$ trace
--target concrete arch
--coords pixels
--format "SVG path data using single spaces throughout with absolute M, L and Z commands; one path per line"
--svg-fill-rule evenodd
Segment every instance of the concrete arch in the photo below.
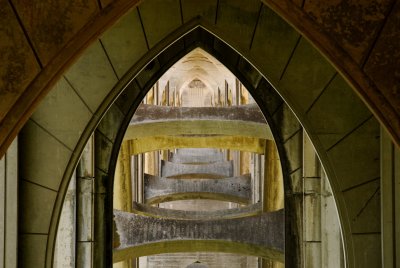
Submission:
M 156 204 L 164 202 L 179 200 L 200 199 L 209 199 L 232 202 L 248 205 L 251 203 L 251 179 L 250 174 L 234 177 L 230 177 L 214 179 L 174 179 L 149 175 L 150 174 L 145 174 L 144 178 L 145 190 L 145 204 Z
M 283 261 L 283 255 L 272 250 L 267 250 L 260 246 L 252 245 L 230 241 L 216 240 L 205 241 L 187 240 L 182 241 L 169 241 L 156 243 L 152 243 L 116 251 L 116 257 L 114 257 L 114 262 L 118 262 L 126 259 L 152 255 L 165 253 L 186 252 L 196 252 L 200 251 L 233 253 L 258 257 L 274 260 L 281 262 Z
M 160 208 L 142 204 L 135 202 L 133 204 L 133 213 L 140 215 L 156 218 L 176 219 L 183 220 L 201 220 L 224 219 L 229 219 L 240 218 L 258 215 L 262 213 L 262 208 L 261 203 L 257 203 L 248 205 L 244 207 L 237 208 L 227 209 L 216 211 L 186 211 L 171 209 Z
M 236 253 L 263 257 L 281 262 L 284 260 L 284 228 L 282 225 L 284 218 L 284 214 L 282 210 L 250 217 L 231 219 L 195 220 L 159 219 L 115 210 L 113 220 L 115 225 L 114 234 L 116 238 L 114 249 L 113 262 L 117 262 L 125 259 L 142 256 L 164 253 L 170 249 L 175 252 L 211 251 Z M 142 226 L 146 229 L 154 228 L 151 233 L 142 232 L 134 226 Z M 168 231 L 175 224 L 179 226 L 174 232 Z M 246 228 L 251 225 L 253 228 Z
M 50 119 L 46 120 L 48 113 L 48 102 L 44 101 L 24 130 L 22 134 L 23 143 L 22 147 L 28 152 L 23 161 L 28 161 L 33 159 L 33 163 L 44 163 L 56 152 L 58 158 L 50 160 L 59 164 L 60 169 L 47 171 L 47 174 L 32 173 L 29 166 L 23 171 L 22 192 L 27 204 L 30 202 L 29 195 L 39 195 L 43 197 L 38 202 L 23 206 L 22 211 L 27 214 L 22 215 L 22 223 L 23 240 L 22 247 L 28 249 L 27 253 L 32 255 L 25 255 L 27 263 L 33 256 L 32 245 L 41 245 L 36 248 L 43 256 L 35 264 L 41 268 L 45 262 L 47 267 L 51 267 L 51 249 L 57 224 L 58 215 L 62 200 L 63 192 L 66 186 L 84 143 L 105 111 L 107 107 L 124 87 L 116 88 L 98 101 L 103 104 L 97 104 L 94 114 L 90 115 L 90 110 L 84 104 L 79 110 L 88 110 L 86 119 L 74 132 L 75 139 L 67 138 L 58 133 L 56 123 Z M 315 141 L 323 162 L 327 167 L 328 173 L 333 182 L 334 190 L 337 194 L 337 198 L 341 215 L 344 222 L 345 241 L 348 251 L 349 267 L 354 267 L 363 262 L 357 252 L 353 252 L 354 248 L 351 244 L 351 217 L 346 210 L 352 209 L 346 206 L 352 201 L 345 200 L 340 188 L 340 184 L 337 173 L 344 174 L 345 168 L 328 167 L 334 162 L 341 157 L 344 151 L 342 147 L 335 147 L 339 145 L 344 146 L 345 142 L 358 137 L 359 132 L 365 132 L 364 127 L 368 130 L 367 134 L 374 137 L 376 125 L 368 114 L 363 120 L 351 124 L 349 132 L 347 128 L 334 144 L 336 146 L 327 148 L 333 155 L 329 156 L 327 152 L 323 152 L 323 147 L 316 137 L 317 134 L 310 131 Z M 53 90 L 48 97 L 65 101 L 65 96 L 69 96 L 72 103 L 83 104 L 79 99 L 83 97 L 70 89 L 68 83 L 63 80 L 58 85 L 59 91 Z M 139 61 L 135 67 L 131 69 L 132 74 L 136 72 L 159 51 L 174 40 L 174 36 L 180 36 L 190 28 L 186 25 L 181 31 L 168 36 L 164 43 L 147 54 L 147 58 Z M 238 60 L 237 69 L 246 72 L 241 76 L 247 76 L 247 81 L 254 82 L 255 89 L 260 87 L 257 73 L 253 76 L 252 70 L 245 60 L 236 55 Z M 44 144 L 52 144 L 48 147 L 43 144 L 43 148 L 47 148 L 41 159 L 34 156 L 35 146 L 40 146 L 40 144 L 33 145 L 29 143 L 27 137 L 35 137 Z M 355 189 L 367 185 L 368 180 L 345 185 L 344 190 Z M 317 122 L 297 112 L 304 125 L 310 129 L 316 129 L 318 124 L 310 126 L 306 121 Z M 29 227 L 26 222 L 32 216 L 41 220 Z M 35 209 L 47 203 L 42 210 L 36 211 L 36 215 L 31 215 L 27 212 L 31 208 Z M 146 93 L 139 90 L 132 90 L 139 100 Z M 333 108 L 327 116 L 334 117 L 339 111 Z M 358 156 L 367 148 L 359 148 Z M 372 215 L 379 219 L 379 215 L 372 210 Z M 81 137 L 80 130 L 87 129 Z M 349 99 L 358 100 L 350 94 Z M 125 85 L 127 81 L 121 81 L 120 85 Z M 369 140 L 369 136 L 365 136 L 364 142 Z M 218 47 L 225 44 L 216 42 Z M 324 100 L 321 95 L 317 102 Z M 141 77 L 136 77 L 140 85 Z M 361 245 L 363 240 L 357 240 Z M 143 75 L 149 70 L 145 69 Z M 296 110 L 296 105 L 291 106 Z M 285 96 L 291 96 L 288 92 Z M 109 134 L 115 137 L 115 133 Z M 52 206 L 55 202 L 54 211 Z M 50 236 L 46 237 L 49 233 L 50 228 Z M 199 21 L 193 23 L 199 24 Z

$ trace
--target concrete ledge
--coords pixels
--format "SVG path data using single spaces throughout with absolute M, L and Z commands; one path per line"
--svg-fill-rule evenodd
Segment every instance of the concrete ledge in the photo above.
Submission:
M 226 161 L 224 154 L 220 151 L 216 149 L 209 150 L 205 149 L 204 148 L 204 152 L 197 149 L 197 152 L 189 149 L 179 149 L 178 148 L 177 153 L 172 153 L 172 155 L 170 159 L 170 162 L 176 163 L 187 164 L 205 164 L 210 163 L 221 162 Z
M 213 163 L 203 164 L 189 164 L 175 163 L 167 161 L 161 160 L 161 177 L 173 178 L 171 177 L 178 178 L 218 178 L 233 177 L 233 161 L 226 161 Z
M 189 135 L 216 135 L 239 136 L 243 136 L 273 140 L 273 137 L 268 125 L 259 123 L 239 121 L 209 120 L 178 120 L 176 121 L 172 121 L 152 122 L 140 124 L 130 125 L 125 133 L 124 140 L 137 139 L 151 136 L 155 133 L 160 136 Z
M 156 254 L 178 252 L 193 252 L 197 251 L 220 252 L 226 252 L 257 256 L 283 262 L 284 260 L 284 211 L 280 210 L 275 212 L 262 214 L 257 216 L 235 219 L 229 219 L 205 221 L 197 220 L 193 221 L 164 219 L 153 218 L 120 211 L 114 211 L 114 221 L 115 225 L 114 236 L 114 240 L 113 263 L 127 259 Z
M 172 179 L 144 174 L 145 196 L 145 202 L 148 204 L 155 204 L 169 201 L 195 199 L 208 199 L 226 201 L 244 204 L 249 204 L 251 201 L 251 179 L 250 174 L 236 177 L 217 179 Z
M 137 202 L 133 202 L 132 212 L 136 214 L 150 217 L 159 218 L 181 220 L 203 220 L 226 219 L 231 219 L 240 218 L 258 215 L 262 213 L 262 204 L 258 203 L 239 208 L 226 209 L 214 211 L 191 211 L 170 209 L 160 208 L 138 203 Z
M 141 104 L 135 113 L 131 121 L 131 124 L 139 124 L 153 122 L 184 120 L 217 120 L 242 121 L 266 124 L 266 121 L 262 113 L 257 104 L 253 104 L 225 107 L 176 107 Z
M 210 135 L 200 136 L 172 136 L 168 135 L 162 136 L 152 136 L 129 140 L 131 141 L 131 150 L 132 154 L 138 154 L 158 150 L 163 150 L 181 148 L 211 148 L 228 149 L 242 151 L 252 152 L 260 154 L 264 154 L 266 139 L 244 136 L 242 132 L 239 136 Z

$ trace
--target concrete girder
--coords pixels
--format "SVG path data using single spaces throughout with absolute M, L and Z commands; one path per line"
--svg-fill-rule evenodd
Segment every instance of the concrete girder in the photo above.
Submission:
M 172 179 L 145 174 L 144 179 L 145 191 L 145 202 L 149 204 L 155 204 L 169 201 L 195 199 L 209 199 L 227 201 L 245 204 L 249 204 L 251 200 L 251 179 L 250 174 L 235 177 L 219 179 Z
M 224 219 L 228 219 L 241 218 L 258 215 L 262 213 L 262 204 L 258 203 L 238 208 L 227 209 L 212 211 L 192 211 L 171 209 L 161 208 L 135 202 L 133 201 L 132 212 L 139 215 L 147 216 L 157 218 L 171 219 L 180 220 L 203 220 Z
M 113 261 L 114 263 L 131 258 L 156 254 L 178 252 L 193 252 L 197 251 L 226 252 L 237 253 L 245 255 L 252 255 L 283 262 L 284 258 L 284 211 L 280 210 L 275 212 L 266 213 L 256 216 L 234 219 L 212 220 L 196 220 L 192 221 L 182 220 L 162 219 L 138 215 L 131 213 L 114 210 L 114 240 Z
M 161 160 L 161 177 L 188 178 L 218 178 L 233 177 L 233 161 L 227 161 L 205 164 L 187 164 L 175 163 L 167 161 Z
M 131 125 L 155 122 L 173 121 L 200 120 L 207 120 L 218 121 L 222 120 L 227 121 L 237 121 L 258 123 L 267 126 L 266 121 L 262 113 L 257 104 L 253 104 L 227 107 L 180 107 L 162 106 L 141 104 L 136 111 L 131 121 Z
M 228 149 L 242 151 L 252 152 L 264 155 L 266 139 L 243 136 L 222 136 L 218 135 L 216 136 L 193 136 L 189 137 L 185 136 L 154 136 L 131 140 L 131 153 L 134 155 L 157 150 L 163 150 L 181 148 L 211 148 Z
M 176 120 L 149 122 L 141 124 L 130 124 L 124 136 L 124 140 L 137 139 L 153 136 L 156 132 L 158 136 L 199 135 L 218 135 L 239 136 L 243 136 L 273 140 L 272 134 L 268 126 L 265 124 L 241 121 L 216 120 L 205 120 L 207 119 L 198 120 L 192 119 L 194 120 Z
M 182 150 L 178 150 L 178 152 L 176 153 L 172 153 L 171 158 L 170 156 L 170 161 L 174 163 L 188 164 L 195 163 L 203 163 L 201 164 L 209 163 L 220 162 L 224 161 L 226 157 L 224 156 L 223 152 L 220 151 L 216 149 L 214 149 L 214 150 L 210 152 L 206 152 L 202 154 L 195 154 L 181 153 Z

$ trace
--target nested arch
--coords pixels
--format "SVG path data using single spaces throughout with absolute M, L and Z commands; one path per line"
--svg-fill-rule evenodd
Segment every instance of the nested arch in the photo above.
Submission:
M 231 69 L 249 89 L 265 114 L 270 113 L 272 118 L 275 113 L 275 120 L 278 124 L 282 118 L 278 112 L 282 104 L 268 94 L 275 94 L 260 74 L 241 56 L 235 51 L 216 38 L 204 31 L 190 32 L 199 37 L 187 35 L 173 44 L 154 60 L 153 57 L 179 37 L 202 21 L 196 20 L 188 23 L 170 35 L 146 54 L 131 70 L 111 92 L 98 101 L 103 103 L 91 114 L 87 113 L 87 121 L 75 126 L 74 131 L 79 132 L 74 140 L 66 140 L 52 128 L 55 123 L 46 118 L 46 107 L 40 107 L 22 133 L 22 150 L 29 149 L 30 153 L 22 158 L 27 164 L 30 160 L 45 161 L 54 149 L 62 155 L 62 159 L 55 159 L 60 170 L 55 170 L 53 174 L 44 174 L 48 176 L 54 176 L 53 180 L 47 181 L 37 174 L 33 173 L 29 167 L 25 168 L 24 174 L 25 180 L 22 184 L 22 193 L 37 193 L 39 188 L 40 196 L 46 195 L 48 189 L 55 207 L 41 207 L 41 202 L 47 202 L 48 196 L 39 198 L 39 203 L 22 205 L 22 232 L 28 238 L 21 243 L 28 248 L 36 242 L 43 246 L 42 238 L 35 237 L 33 233 L 43 233 L 49 235 L 45 238 L 44 248 L 47 247 L 46 260 L 46 266 L 50 267 L 57 223 L 66 186 L 85 142 L 94 129 L 107 108 L 121 91 L 128 80 L 137 73 L 148 61 L 153 60 L 152 66 L 148 65 L 127 88 L 126 94 L 131 94 L 133 103 L 137 105 L 151 86 L 168 66 L 167 62 L 171 63 L 181 57 L 174 49 L 178 47 L 187 49 L 185 42 L 190 42 L 192 37 L 192 45 L 199 45 L 200 36 L 204 36 L 203 45 L 205 49 L 212 48 L 217 58 Z M 366 143 L 375 135 L 377 125 L 371 116 L 360 108 L 359 115 L 360 119 L 349 122 L 348 126 L 336 134 L 336 141 L 332 142 L 334 138 L 325 138 L 325 145 L 331 143 L 327 148 L 321 144 L 317 129 L 321 126 L 328 130 L 320 118 L 312 118 L 301 113 L 302 108 L 296 108 L 296 99 L 292 92 L 280 91 L 288 100 L 292 99 L 291 107 L 296 111 L 297 115 L 308 130 L 317 147 L 319 154 L 331 180 L 338 204 L 342 222 L 349 263 L 349 267 L 355 266 L 362 261 L 357 253 L 353 253 L 352 238 L 353 229 L 352 214 L 357 208 L 349 205 L 350 200 L 345 195 L 353 190 L 363 190 L 362 186 L 368 186 L 369 176 L 373 176 L 374 171 L 357 181 L 340 181 L 337 174 L 346 176 L 345 172 L 351 171 L 344 165 L 334 165 L 344 153 L 343 148 L 335 146 L 343 145 L 359 133 Z M 275 129 L 275 136 L 282 154 L 286 155 L 285 150 L 289 151 L 290 146 L 294 146 L 290 138 L 295 137 L 297 129 Z M 28 138 L 36 135 L 45 142 L 51 140 L 53 145 L 43 147 L 49 155 L 34 156 L 33 149 L 41 144 L 34 145 L 30 144 Z M 44 223 L 41 227 L 30 226 L 25 222 L 29 219 L 31 209 L 38 209 Z M 317 96 L 319 100 L 314 100 L 313 108 L 326 104 L 326 99 L 332 91 L 326 91 Z M 127 119 L 129 113 L 136 107 L 119 103 L 119 110 Z M 109 144 L 116 155 L 118 140 L 123 138 L 118 133 L 106 133 L 115 139 L 114 146 Z M 358 103 L 352 92 L 344 91 L 351 104 Z M 340 112 L 333 106 L 326 115 L 331 117 Z M 368 149 L 360 145 L 355 152 L 358 156 Z M 63 96 L 63 92 L 56 91 L 52 97 Z M 373 147 L 364 157 L 374 155 Z M 234 40 L 227 40 L 231 46 L 236 47 Z M 112 173 L 109 163 L 101 163 L 107 165 L 106 169 Z M 372 210 L 372 214 L 379 220 L 379 214 Z M 122 128 L 126 127 L 126 122 L 120 120 Z M 284 87 L 278 83 L 274 86 L 278 89 Z M 237 48 L 246 56 L 239 44 Z M 219 34 L 224 32 L 220 29 L 216 29 Z M 36 185 L 42 185 L 47 187 L 43 189 Z M 366 233 L 376 231 L 366 230 L 362 230 Z M 119 112 L 110 107 L 110 111 Z M 357 161 L 361 164 L 365 158 Z M 260 63 L 251 61 L 256 66 Z M 352 112 L 350 108 L 345 112 Z M 369 134 L 362 137 L 362 133 Z M 295 163 L 286 163 L 290 166 Z M 71 98 L 71 103 L 76 100 Z M 249 54 L 248 59 L 253 58 Z M 340 85 L 340 79 L 336 83 Z M 297 128 L 295 123 L 292 127 Z M 47 104 L 45 100 L 43 106 Z M 285 145 L 285 141 L 290 143 Z

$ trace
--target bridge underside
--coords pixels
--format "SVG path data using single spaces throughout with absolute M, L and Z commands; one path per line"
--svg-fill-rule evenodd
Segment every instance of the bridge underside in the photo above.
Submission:
M 270 213 L 264 213 L 258 216 L 254 216 L 234 219 L 212 220 L 191 220 L 165 219 L 149 217 L 120 211 L 114 211 L 114 262 L 118 262 L 129 258 L 169 252 L 213 251 L 238 253 L 248 255 L 259 256 L 280 262 L 284 262 L 284 210 Z

